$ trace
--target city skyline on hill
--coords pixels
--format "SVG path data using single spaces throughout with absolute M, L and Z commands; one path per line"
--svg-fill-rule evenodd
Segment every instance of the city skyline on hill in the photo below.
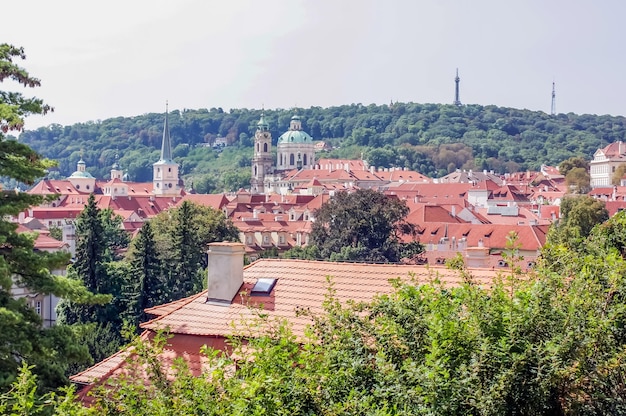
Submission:
M 491 105 L 550 112 L 552 83 L 556 83 L 556 113 L 624 114 L 621 101 L 626 89 L 620 45 L 621 16 L 626 6 L 619 2 L 592 3 L 560 0 L 547 3 L 536 0 L 515 4 L 483 0 L 469 3 L 449 1 L 307 1 L 227 2 L 190 0 L 173 3 L 162 1 L 137 1 L 125 4 L 118 0 L 88 3 L 72 0 L 52 4 L 41 0 L 26 0 L 27 15 L 6 20 L 4 42 L 24 47 L 28 59 L 17 63 L 42 80 L 42 87 L 32 90 L 17 89 L 27 95 L 35 95 L 55 107 L 55 113 L 27 118 L 27 130 L 54 123 L 67 124 L 164 111 L 167 99 L 171 109 L 222 107 L 226 111 L 232 108 L 254 108 L 327 107 L 353 103 L 385 104 L 391 101 L 452 104 L 455 98 L 455 70 L 459 69 L 461 103 Z M 6 81 L 3 90 L 13 86 Z

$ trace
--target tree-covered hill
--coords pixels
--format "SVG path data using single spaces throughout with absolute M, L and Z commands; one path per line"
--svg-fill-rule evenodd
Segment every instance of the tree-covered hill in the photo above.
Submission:
M 324 156 L 354 158 L 362 156 L 372 165 L 409 167 L 431 177 L 442 176 L 457 168 L 491 170 L 500 173 L 539 168 L 541 164 L 555 165 L 574 155 L 590 159 L 595 150 L 617 140 L 625 140 L 626 118 L 621 116 L 561 114 L 554 116 L 541 112 L 493 106 L 468 105 L 460 106 L 436 104 L 394 103 L 389 105 L 370 105 L 354 104 L 328 108 L 314 107 L 306 109 L 264 110 L 274 141 L 288 128 L 291 116 L 296 113 L 303 119 L 303 128 L 317 140 L 328 140 L 336 149 Z M 151 181 L 152 165 L 158 159 L 163 126 L 164 114 L 151 113 L 129 118 L 121 117 L 67 126 L 53 125 L 22 133 L 19 139 L 45 156 L 59 161 L 59 176 L 67 176 L 73 172 L 82 154 L 89 171 L 97 177 L 106 178 L 117 153 L 122 167 L 133 181 Z M 234 109 L 226 112 L 219 108 L 175 111 L 168 114 L 175 159 L 181 164 L 181 174 L 201 192 L 224 191 L 248 184 L 253 135 L 262 110 Z M 223 151 L 210 147 L 220 136 L 232 146 Z

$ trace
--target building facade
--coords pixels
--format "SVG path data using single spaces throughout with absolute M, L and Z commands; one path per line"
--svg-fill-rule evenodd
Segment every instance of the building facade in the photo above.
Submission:
M 612 183 L 614 174 L 619 166 L 626 163 L 626 143 L 620 141 L 609 144 L 604 149 L 598 149 L 594 154 L 594 158 L 590 162 L 590 183 L 592 188 L 605 187 L 610 187 L 614 185 Z

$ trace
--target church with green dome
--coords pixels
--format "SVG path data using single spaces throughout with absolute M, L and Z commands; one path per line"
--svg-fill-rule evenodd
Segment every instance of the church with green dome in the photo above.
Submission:
M 276 170 L 309 169 L 314 165 L 315 152 L 313 140 L 309 134 L 302 130 L 302 124 L 299 116 L 295 115 L 291 118 L 289 130 L 284 133 L 279 137 L 277 145 L 277 153 Z
M 271 174 L 278 175 L 282 172 L 286 172 L 295 169 L 312 169 L 315 164 L 315 147 L 312 137 L 302 129 L 302 123 L 300 117 L 295 115 L 291 118 L 289 130 L 282 134 L 277 141 L 277 159 L 274 166 L 271 153 L 271 135 L 269 131 L 269 126 L 262 115 L 257 125 L 257 130 L 255 134 L 255 146 L 252 166 L 251 193 L 263 193 L 268 186 Z

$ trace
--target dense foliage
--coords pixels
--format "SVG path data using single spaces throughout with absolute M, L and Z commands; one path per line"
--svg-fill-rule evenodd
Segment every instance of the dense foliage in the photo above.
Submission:
M 371 189 L 361 189 L 354 192 L 340 192 L 316 210 L 309 243 L 310 247 L 289 252 L 287 257 L 296 257 L 297 252 L 303 259 L 316 252 L 321 259 L 336 261 L 397 262 L 404 257 L 409 257 L 422 251 L 420 244 L 403 244 L 400 239 L 404 235 L 413 235 L 415 226 L 404 221 L 409 209 L 404 201 Z M 416 253 L 405 253 L 410 247 Z
M 42 198 L 0 188 L 0 391 L 4 391 L 14 379 L 23 360 L 36 365 L 36 371 L 40 376 L 40 386 L 46 388 L 56 387 L 66 381 L 65 372 L 70 362 L 84 358 L 86 352 L 74 340 L 74 335 L 69 328 L 61 326 L 49 329 L 43 328 L 42 320 L 28 303 L 26 298 L 14 299 L 11 295 L 12 284 L 24 288 L 30 293 L 49 294 L 71 298 L 89 300 L 91 295 L 84 286 L 70 279 L 52 274 L 55 269 L 63 269 L 70 258 L 64 253 L 34 252 L 35 233 L 17 233 L 17 224 L 9 221 L 10 216 L 16 216 L 31 205 L 42 203 Z M 7 138 L 5 132 L 18 131 L 23 127 L 23 118 L 30 114 L 44 114 L 51 108 L 39 99 L 24 97 L 21 93 L 0 91 L 0 177 L 10 178 L 18 182 L 30 184 L 43 175 L 45 170 L 52 164 L 26 145 Z M 12 80 L 25 87 L 40 86 L 39 80 L 30 76 L 26 70 L 15 64 L 14 60 L 26 58 L 23 49 L 0 43 L 0 82 Z
M 77 218 L 75 223 L 77 236 L 75 260 L 68 268 L 68 279 L 80 282 L 92 292 L 98 294 L 98 304 L 63 299 L 57 307 L 58 323 L 72 326 L 82 344 L 88 348 L 91 357 L 73 365 L 70 369 L 73 373 L 81 371 L 89 365 L 104 359 L 118 350 L 125 341 L 122 335 L 124 328 L 129 326 L 137 331 L 140 323 L 148 319 L 143 309 L 194 294 L 202 289 L 202 285 L 206 278 L 206 250 L 208 242 L 238 239 L 238 231 L 221 211 L 187 202 L 160 214 L 145 224 L 133 240 L 128 251 L 129 237 L 121 225 L 121 217 L 113 215 L 110 209 L 101 210 L 96 206 L 95 197 L 91 195 L 86 206 Z
M 367 105 L 355 104 L 326 108 L 316 107 L 288 110 L 264 110 L 274 142 L 288 128 L 290 118 L 295 111 L 302 117 L 304 129 L 317 140 L 326 140 L 337 148 L 323 156 L 350 158 L 364 157 L 372 166 L 396 166 L 410 168 L 432 177 L 438 177 L 460 168 L 494 171 L 498 173 L 512 172 L 529 169 L 538 170 L 541 164 L 557 165 L 570 157 L 582 157 L 590 161 L 595 150 L 615 141 L 625 139 L 626 121 L 624 117 L 566 114 L 551 116 L 542 112 L 492 106 L 469 105 L 461 106 L 434 104 L 394 103 L 390 105 Z M 129 118 L 122 117 L 67 126 L 55 125 L 21 133 L 20 139 L 48 157 L 59 161 L 59 171 L 50 174 L 68 176 L 73 172 L 82 154 L 89 171 L 96 177 L 106 178 L 118 152 L 120 164 L 133 181 L 149 181 L 152 177 L 152 163 L 158 160 L 164 114 L 153 113 Z M 188 186 L 192 183 L 199 192 L 218 192 L 237 189 L 249 183 L 253 136 L 261 111 L 257 110 L 212 108 L 195 110 L 171 111 L 169 120 L 175 160 L 181 164 L 181 172 Z M 210 147 L 219 138 L 233 147 Z
M 470 271 L 460 268 L 461 282 L 457 287 L 443 287 L 435 278 L 428 284 L 417 284 L 408 275 L 395 280 L 396 292 L 365 303 L 340 304 L 333 296 L 332 277 L 323 315 L 311 315 L 311 330 L 297 338 L 287 322 L 274 322 L 259 310 L 258 318 L 267 332 L 244 333 L 231 337 L 232 352 L 224 354 L 205 348 L 207 371 L 204 376 L 194 377 L 180 359 L 175 366 L 176 380 L 169 380 L 155 358 L 165 345 L 166 337 L 158 335 L 151 343 L 138 340 L 129 367 L 141 366 L 152 382 L 147 386 L 142 379 L 120 378 L 110 381 L 107 389 L 94 391 L 94 405 L 88 409 L 71 406 L 72 390 L 43 400 L 25 395 L 32 380 L 26 366 L 13 391 L 0 399 L 0 409 L 11 407 L 20 410 L 29 405 L 61 409 L 69 415 L 169 415 L 192 414 L 215 415 L 530 415 L 574 415 L 625 414 L 626 328 L 626 213 L 620 213 L 594 229 L 577 251 L 567 249 L 560 243 L 553 243 L 533 274 L 524 276 L 511 269 L 486 289 L 477 285 Z
M 206 270 L 207 264 L 206 253 L 209 242 L 222 241 L 238 241 L 239 232 L 229 219 L 225 217 L 224 213 L 211 207 L 203 206 L 185 201 L 178 207 L 162 212 L 151 220 L 151 227 L 154 232 L 155 248 L 163 266 L 167 289 L 163 300 L 173 301 L 196 293 L 201 290 L 206 279 Z

